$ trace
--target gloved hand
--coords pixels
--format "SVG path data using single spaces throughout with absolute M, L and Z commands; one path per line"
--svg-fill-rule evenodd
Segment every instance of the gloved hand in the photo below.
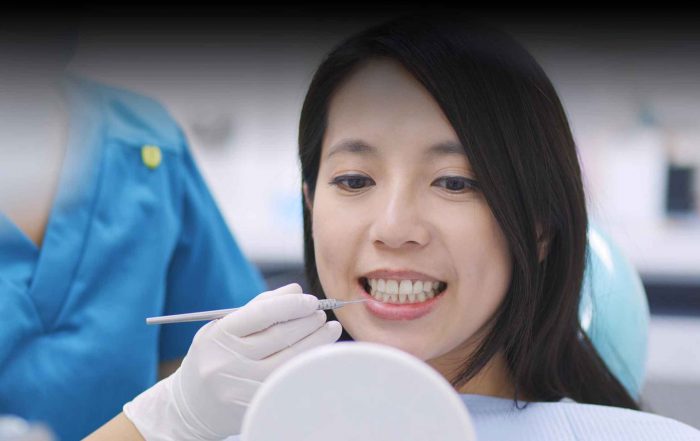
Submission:
M 300 285 L 292 284 L 273 291 L 262 293 L 245 306 L 221 319 L 208 323 L 197 332 L 192 344 L 179 369 L 169 377 L 161 381 L 124 406 L 124 413 L 146 440 L 218 440 L 239 433 L 244 414 L 251 399 L 263 380 L 276 368 L 294 356 L 311 348 L 336 341 L 341 333 L 341 325 L 335 321 L 326 323 L 325 311 L 317 311 L 318 299 L 311 295 L 303 294 Z

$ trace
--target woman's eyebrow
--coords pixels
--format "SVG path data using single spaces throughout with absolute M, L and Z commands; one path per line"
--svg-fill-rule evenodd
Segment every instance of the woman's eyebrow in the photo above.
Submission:
M 466 156 L 465 150 L 461 143 L 453 141 L 446 141 L 433 145 L 425 152 L 425 157 L 437 157 L 453 155 Z
M 345 139 L 337 143 L 330 148 L 328 154 L 326 155 L 326 159 L 330 158 L 331 156 L 342 152 L 376 155 L 378 150 L 374 147 L 360 140 L 356 139 Z
M 334 155 L 342 152 L 362 154 L 376 156 L 378 152 L 377 148 L 358 139 L 344 139 L 333 145 L 326 156 L 327 159 Z M 427 157 L 437 157 L 453 155 L 466 156 L 465 150 L 459 142 L 451 141 L 444 141 L 428 147 L 424 155 Z

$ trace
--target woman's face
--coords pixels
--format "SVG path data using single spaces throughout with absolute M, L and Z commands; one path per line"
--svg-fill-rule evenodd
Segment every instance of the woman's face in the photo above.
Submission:
M 436 102 L 423 86 L 395 61 L 377 60 L 366 64 L 353 74 L 336 92 L 329 106 L 328 123 L 323 142 L 319 174 L 312 205 L 313 233 L 318 273 L 326 296 L 339 299 L 372 298 L 376 300 L 335 310 L 338 319 L 355 340 L 376 342 L 399 348 L 424 360 L 438 360 L 442 356 L 462 354 L 472 344 L 471 338 L 491 318 L 504 297 L 510 282 L 511 264 L 507 243 L 482 194 L 473 186 L 475 176 L 454 131 Z

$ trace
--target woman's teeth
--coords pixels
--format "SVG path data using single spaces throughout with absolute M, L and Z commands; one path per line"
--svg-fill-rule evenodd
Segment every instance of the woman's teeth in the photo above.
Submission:
M 366 287 L 371 296 L 377 300 L 382 302 L 403 304 L 404 303 L 414 303 L 423 302 L 434 297 L 446 288 L 445 282 L 420 281 L 402 280 L 367 279 Z

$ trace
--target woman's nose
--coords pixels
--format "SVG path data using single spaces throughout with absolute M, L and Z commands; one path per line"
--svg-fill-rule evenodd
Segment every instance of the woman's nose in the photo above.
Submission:
M 421 207 L 418 198 L 409 190 L 396 190 L 386 194 L 378 201 L 370 231 L 370 237 L 373 243 L 378 246 L 393 249 L 417 247 L 425 246 L 429 240 L 430 234 L 425 219 L 425 207 Z

